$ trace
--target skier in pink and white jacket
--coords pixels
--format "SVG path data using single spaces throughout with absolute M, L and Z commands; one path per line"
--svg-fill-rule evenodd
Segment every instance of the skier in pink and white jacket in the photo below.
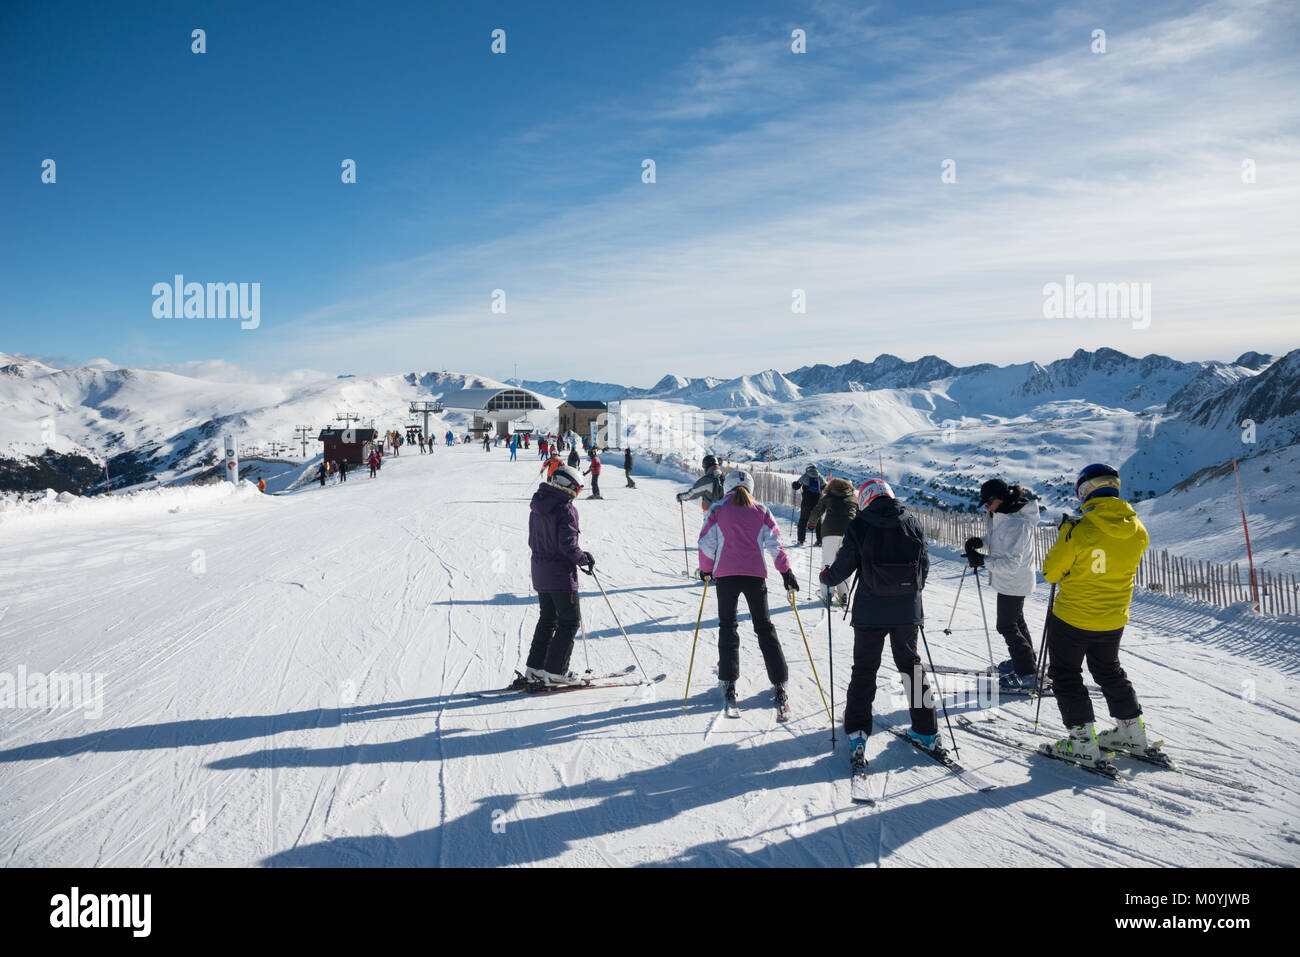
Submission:
M 735 683 L 739 676 L 739 640 L 737 613 L 739 597 L 744 594 L 780 714 L 787 712 L 788 667 L 769 613 L 767 597 L 767 561 L 770 557 L 788 592 L 798 591 L 798 581 L 791 571 L 776 522 L 769 509 L 753 500 L 754 480 L 743 470 L 734 470 L 725 478 L 723 498 L 711 507 L 699 538 L 700 578 L 716 584 L 719 620 L 719 677 L 728 707 L 736 703 Z

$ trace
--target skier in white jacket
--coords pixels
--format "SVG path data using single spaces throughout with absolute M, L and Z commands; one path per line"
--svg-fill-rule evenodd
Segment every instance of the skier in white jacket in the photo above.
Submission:
M 965 556 L 977 575 L 979 567 L 988 566 L 990 584 L 997 593 L 996 629 L 1004 637 L 1011 657 L 999 664 L 1000 684 L 1006 690 L 1033 688 L 1036 682 L 1037 665 L 1034 647 L 1023 613 L 1024 599 L 1033 593 L 1036 583 L 1035 539 L 1040 510 L 1035 494 L 1017 485 L 1010 485 L 999 478 L 984 482 L 981 488 L 981 506 L 992 516 L 987 539 L 976 537 L 966 540 Z

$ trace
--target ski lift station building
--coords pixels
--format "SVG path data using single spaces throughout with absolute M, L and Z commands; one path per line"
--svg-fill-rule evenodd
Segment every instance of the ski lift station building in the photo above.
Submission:
M 571 432 L 595 440 L 597 430 L 601 424 L 600 420 L 608 411 L 607 403 L 601 401 L 569 400 L 561 404 L 558 411 L 560 433 Z
M 332 427 L 322 429 L 317 438 L 323 445 L 323 456 L 326 460 L 345 461 L 353 465 L 363 465 L 370 453 L 371 447 L 378 435 L 377 429 L 369 428 L 353 428 Z
M 479 433 L 494 428 L 498 435 L 505 437 L 510 434 L 510 423 L 525 419 L 530 412 L 547 413 L 547 409 L 538 395 L 527 390 L 514 387 L 470 388 L 446 395 L 440 400 L 444 409 L 473 412 L 472 432 Z

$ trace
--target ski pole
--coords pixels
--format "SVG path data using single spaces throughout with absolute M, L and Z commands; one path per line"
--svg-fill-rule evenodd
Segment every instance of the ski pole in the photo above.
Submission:
M 688 669 L 688 675 L 683 703 L 683 715 L 686 713 L 687 703 L 689 696 L 689 687 L 693 671 L 693 663 L 700 626 L 702 619 L 702 613 L 708 589 L 709 579 L 705 579 L 704 584 L 704 589 L 702 594 L 699 612 L 697 616 L 697 624 L 693 641 L 690 662 Z
M 684 517 L 684 503 L 679 501 L 679 505 L 681 510 L 681 516 L 683 536 L 683 547 L 685 567 L 683 574 L 688 577 L 690 576 L 689 567 L 689 555 L 687 545 L 686 523 Z
M 850 587 L 845 600 L 843 619 L 847 620 L 850 616 L 854 594 L 858 585 L 860 569 L 855 571 L 853 583 Z
M 960 594 L 966 574 L 970 567 L 968 562 L 963 567 L 963 571 L 961 579 L 959 583 L 959 588 L 956 596 L 954 602 L 948 625 L 942 632 L 946 635 L 951 635 L 951 625 L 955 616 L 955 611 L 960 598 Z
M 795 614 L 797 623 L 808 655 L 816 683 L 829 719 L 831 724 L 832 738 L 834 743 L 834 721 L 817 673 L 798 611 L 794 591 L 787 593 L 788 599 Z
M 635 651 L 618 618 L 599 579 L 594 572 L 594 564 L 590 569 L 590 573 L 596 582 L 619 629 L 628 645 L 638 669 L 644 677 L 648 676 L 636 655 Z
M 1035 693 L 1037 700 L 1034 723 L 1036 729 L 1039 725 L 1039 716 L 1041 708 L 1042 694 L 1047 672 L 1047 639 L 1048 625 L 1051 619 L 1057 584 L 1052 582 L 1042 638 L 1040 646 Z
M 585 628 L 585 624 L 581 618 L 581 613 L 579 610 L 579 621 L 582 638 L 582 642 L 584 654 L 584 659 L 587 666 L 585 673 L 589 675 L 592 673 L 588 652 L 587 639 Z
M 954 736 L 946 705 L 941 688 L 938 696 L 953 744 L 954 753 L 960 758 L 959 749 Z M 920 632 L 923 644 L 929 661 L 932 675 L 934 674 L 934 664 L 926 638 L 923 625 L 920 625 Z M 936 674 L 936 683 L 938 682 L 938 678 Z M 921 680 L 924 682 L 924 675 Z
M 979 600 L 988 650 L 990 665 L 990 674 L 996 673 L 996 668 L 991 647 L 991 640 L 987 622 L 985 608 L 982 597 L 982 588 L 978 569 L 975 569 L 974 576 L 976 583 Z
M 1051 586 L 1048 605 L 1040 648 L 1036 678 L 1035 695 L 1038 699 L 1035 712 L 1034 727 L 1038 728 L 1042 696 L 1047 676 L 1047 642 L 1048 626 L 1052 617 L 1057 583 L 1053 582 Z M 1063 529 L 1068 525 L 1070 530 L 1064 534 L 1068 536 L 1072 533 L 1075 523 L 1071 521 L 1068 512 L 1063 512 L 1057 530 Z
M 832 627 L 832 615 L 830 601 L 830 593 L 828 588 L 827 597 L 827 613 L 829 672 L 832 742 L 833 750 L 836 744 L 835 705 L 834 691 L 833 652 Z

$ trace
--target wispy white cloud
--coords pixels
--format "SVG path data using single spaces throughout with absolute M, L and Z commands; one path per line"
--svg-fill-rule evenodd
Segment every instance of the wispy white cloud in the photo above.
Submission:
M 827 57 L 776 93 L 788 71 L 763 65 L 787 47 L 788 27 L 721 38 L 680 71 L 674 89 L 636 118 L 648 130 L 683 123 L 683 144 L 652 186 L 637 185 L 533 220 L 494 240 L 396 262 L 357 279 L 357 294 L 290 327 L 295 361 L 331 367 L 343 352 L 378 370 L 414 353 L 434 365 L 440 354 L 498 375 L 517 359 L 546 374 L 648 382 L 666 371 L 730 376 L 753 370 L 753 355 L 778 368 L 888 350 L 906 355 L 937 351 L 958 362 L 1053 357 L 1080 345 L 1204 355 L 1273 347 L 1294 336 L 1297 309 L 1289 280 L 1300 245 L 1294 221 L 1300 190 L 1300 141 L 1296 85 L 1295 12 L 1282 2 L 1213 3 L 1134 27 L 1110 14 L 1106 55 L 1089 52 L 1090 16 L 1059 11 L 1051 21 L 1052 47 L 1029 42 L 1037 24 L 1016 22 L 954 41 L 970 25 L 924 19 L 875 29 L 869 15 L 846 13 L 843 30 L 825 34 Z M 1040 287 L 1069 273 L 1097 281 L 1151 281 L 1155 315 L 1150 329 L 1042 320 Z M 909 50 L 909 69 L 864 80 L 845 64 L 873 42 L 892 56 Z M 744 114 L 736 129 L 700 129 L 696 119 Z M 502 317 L 488 311 L 491 289 L 506 289 L 510 311 Z M 791 289 L 807 290 L 809 314 L 790 314 Z M 957 161 L 958 183 L 940 183 L 940 162 Z M 1258 163 L 1258 183 L 1241 183 L 1242 160 Z M 786 106 L 764 114 L 755 106 L 774 96 Z M 836 7 L 818 4 L 822 24 L 834 21 Z

